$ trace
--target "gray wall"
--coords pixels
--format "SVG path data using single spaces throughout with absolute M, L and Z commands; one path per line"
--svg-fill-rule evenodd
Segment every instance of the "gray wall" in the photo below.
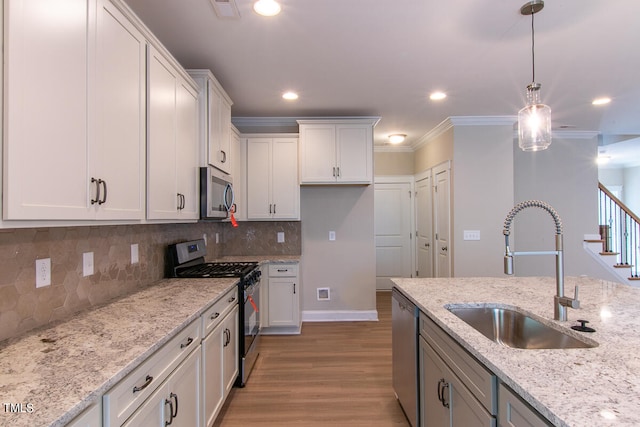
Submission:
M 349 186 L 334 185 L 330 186 L 301 186 L 302 250 L 303 257 L 302 268 L 302 299 L 301 308 L 303 312 L 311 310 L 332 311 L 376 311 L 376 297 L 374 219 L 374 186 Z M 331 301 L 317 301 L 316 291 L 317 287 L 329 287 L 331 292 Z M 329 241 L 329 231 L 336 231 L 336 241 Z

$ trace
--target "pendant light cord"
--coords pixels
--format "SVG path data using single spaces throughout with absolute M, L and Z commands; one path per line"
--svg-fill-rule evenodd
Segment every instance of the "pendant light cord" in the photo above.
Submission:
M 534 17 L 535 13 L 533 5 L 532 6 L 531 21 L 532 43 L 532 83 L 535 83 L 535 34 L 534 21 Z

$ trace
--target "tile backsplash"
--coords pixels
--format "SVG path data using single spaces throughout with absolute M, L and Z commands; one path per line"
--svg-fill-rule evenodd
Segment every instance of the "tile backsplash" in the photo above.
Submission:
M 67 318 L 78 312 L 97 306 L 150 285 L 164 277 L 166 245 L 180 241 L 207 237 L 208 261 L 226 255 L 301 255 L 301 222 L 240 222 L 236 229 L 228 223 L 200 222 L 195 224 L 160 224 L 8 229 L 0 229 L 0 341 L 18 335 L 34 328 Z M 51 258 L 51 286 L 36 288 L 35 260 Z M 83 255 L 87 252 L 94 252 L 94 275 L 83 277 Z M 131 264 L 131 247 L 134 243 L 138 245 L 139 263 Z M 277 243 L 277 232 L 284 232 L 285 242 Z

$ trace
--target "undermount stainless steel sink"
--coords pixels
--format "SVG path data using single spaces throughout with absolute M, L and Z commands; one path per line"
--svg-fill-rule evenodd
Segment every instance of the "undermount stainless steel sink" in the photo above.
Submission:
M 528 315 L 514 309 L 493 306 L 489 304 L 471 307 L 452 304 L 444 307 L 488 338 L 507 347 L 523 349 L 557 349 L 580 348 L 592 348 L 598 345 L 595 341 L 588 339 L 582 340 L 574 337 L 562 331 L 547 325 Z

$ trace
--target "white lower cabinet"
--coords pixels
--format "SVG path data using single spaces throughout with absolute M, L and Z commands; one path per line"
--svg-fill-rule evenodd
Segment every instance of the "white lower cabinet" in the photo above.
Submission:
M 263 334 L 282 333 L 300 333 L 300 292 L 299 269 L 298 263 L 273 263 L 268 266 L 268 277 L 266 281 L 266 287 L 265 298 L 267 309 L 267 314 L 263 320 L 264 325 Z
M 163 427 L 169 425 L 180 427 L 197 427 L 201 426 L 200 409 L 200 401 L 201 355 L 200 351 L 193 351 L 187 358 L 165 381 L 123 426 L 128 427 Z
M 239 332 L 238 328 L 239 314 L 237 289 L 234 288 L 221 298 L 209 309 L 202 315 L 203 329 L 205 337 L 202 342 L 202 396 L 204 419 L 204 426 L 212 426 L 238 375 L 239 364 L 238 349 L 238 342 Z
M 102 427 L 102 405 L 99 403 L 91 406 L 84 411 L 67 425 L 67 427 Z
M 468 354 L 431 320 L 421 313 L 420 318 L 419 361 L 420 389 L 420 425 L 429 427 L 436 426 L 451 426 L 455 427 L 478 426 L 496 427 L 497 409 L 497 378 Z

